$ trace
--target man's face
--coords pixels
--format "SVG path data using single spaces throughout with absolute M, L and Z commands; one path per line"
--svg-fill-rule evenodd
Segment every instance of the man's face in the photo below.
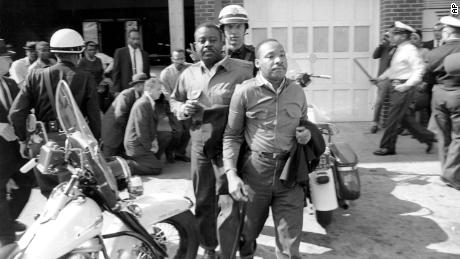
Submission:
M 173 64 L 174 64 L 177 69 L 181 69 L 184 65 L 185 61 L 185 56 L 183 52 L 179 52 L 175 51 L 172 53 L 171 60 Z
M 394 45 L 397 45 L 407 40 L 407 38 L 406 34 L 399 32 L 395 32 L 393 31 L 391 36 L 391 40 Z
M 442 32 L 443 26 L 441 25 L 436 25 L 435 27 L 434 25 L 433 32 L 435 40 L 441 40 L 442 38 Z
M 244 39 L 245 29 L 246 29 L 245 24 L 241 23 L 235 23 L 233 24 L 225 24 L 223 28 L 224 28 L 224 32 L 226 40 L 227 43 L 232 46 L 240 47 L 244 43 Z
M 261 72 L 264 77 L 269 81 L 277 81 L 281 80 L 285 77 L 287 70 L 287 60 L 285 52 L 283 46 L 277 42 L 271 41 L 265 43 L 259 47 L 258 56 L 255 61 L 255 65 Z
M 34 50 L 26 50 L 26 55 L 29 60 L 32 61 L 32 62 L 36 60 L 38 56 L 36 51 Z
M 162 92 L 161 91 L 161 85 L 158 79 L 154 78 L 156 79 L 150 80 L 149 79 L 148 85 L 149 86 L 145 88 L 147 93 L 148 93 L 153 100 L 155 100 L 159 99 Z
M 412 33 L 410 37 L 410 41 L 414 46 L 419 47 L 421 44 L 421 40 L 420 36 L 417 35 L 419 34 L 413 33 Z
M 137 48 L 140 46 L 140 37 L 139 32 L 135 31 L 132 31 L 128 36 L 128 44 L 132 47 L 136 49 Z
M 49 59 L 51 55 L 50 51 L 50 47 L 48 46 L 41 46 L 37 48 L 37 53 L 39 58 L 45 60 Z
M 11 65 L 12 61 L 11 57 L 7 56 L 0 56 L 0 76 L 2 76 L 6 75 L 9 71 L 9 69 Z
M 214 28 L 200 27 L 195 33 L 195 47 L 197 52 L 200 56 L 202 61 L 204 62 L 213 64 L 218 62 L 220 60 L 223 43 L 220 31 Z
M 88 57 L 93 58 L 94 58 L 97 52 L 97 50 L 96 46 L 92 45 L 88 45 L 86 48 L 86 50 L 85 50 Z

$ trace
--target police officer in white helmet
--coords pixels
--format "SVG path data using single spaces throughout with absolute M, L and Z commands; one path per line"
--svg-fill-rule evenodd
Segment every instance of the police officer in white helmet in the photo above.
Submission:
M 26 121 L 30 110 L 34 109 L 37 120 L 44 123 L 49 139 L 57 142 L 60 146 L 64 144 L 65 137 L 59 134 L 59 125 L 54 105 L 54 97 L 58 83 L 61 79 L 67 82 L 78 105 L 83 114 L 87 118 L 91 130 L 95 137 L 99 140 L 101 123 L 95 82 L 92 76 L 87 72 L 78 70 L 76 66 L 84 49 L 84 42 L 82 36 L 74 30 L 70 29 L 62 29 L 55 32 L 52 36 L 50 42 L 51 53 L 55 53 L 58 60 L 56 64 L 48 68 L 35 70 L 27 76 L 26 83 L 16 98 L 10 110 L 9 117 L 13 125 L 16 134 L 20 142 L 20 152 L 23 157 L 36 156 L 40 149 L 28 150 L 27 145 L 27 136 Z M 53 188 L 59 183 L 59 179 L 55 176 L 47 175 L 36 173 L 36 177 L 42 193 L 45 197 L 49 196 Z

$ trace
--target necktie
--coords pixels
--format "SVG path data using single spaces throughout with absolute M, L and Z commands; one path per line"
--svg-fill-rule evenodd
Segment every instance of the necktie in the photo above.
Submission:
M 6 83 L 3 79 L 0 79 L 0 86 L 1 84 L 0 91 L 1 89 L 0 96 L 0 101 L 7 111 L 8 110 L 11 108 L 12 100 L 11 94 Z
M 136 49 L 133 49 L 133 75 L 137 74 L 137 68 L 136 53 Z

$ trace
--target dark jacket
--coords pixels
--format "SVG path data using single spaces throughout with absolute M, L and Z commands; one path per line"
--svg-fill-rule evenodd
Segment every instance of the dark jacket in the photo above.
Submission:
M 129 47 L 124 47 L 116 50 L 114 54 L 114 63 L 112 73 L 114 86 L 113 84 L 113 92 L 119 92 L 130 87 L 128 83 L 132 80 L 132 75 L 133 77 L 131 58 L 129 51 Z M 143 50 L 141 50 L 143 61 L 143 72 L 150 78 L 150 70 L 149 57 L 148 53 Z
M 14 99 L 17 95 L 19 91 L 19 88 L 14 80 L 4 76 L 0 76 L 5 82 L 6 83 L 11 95 L 11 97 L 14 101 Z M 0 123 L 9 123 L 8 118 L 9 109 L 7 109 L 0 103 Z M 5 95 L 6 100 L 8 100 L 8 99 Z M 12 104 L 10 103 L 9 105 L 11 106 Z M 1 84 L 0 86 L 1 88 Z
M 67 82 L 78 106 L 82 113 L 88 120 L 90 129 L 95 137 L 99 140 L 100 134 L 101 122 L 98 102 L 96 85 L 93 76 L 89 73 L 78 69 L 71 63 L 65 62 L 59 62 L 49 68 L 51 84 L 53 92 L 56 93 L 57 84 L 62 78 Z M 25 141 L 27 137 L 26 122 L 30 109 L 34 108 L 37 120 L 44 122 L 48 122 L 52 120 L 57 120 L 57 116 L 53 109 L 46 89 L 44 73 L 48 70 L 38 69 L 31 72 L 27 77 L 26 84 L 21 90 L 15 100 L 10 111 L 9 116 L 11 122 L 20 141 Z
M 314 123 L 307 121 L 301 121 L 300 125 L 305 127 L 311 132 L 311 139 L 307 144 L 303 145 L 296 143 L 290 151 L 290 155 L 283 169 L 283 171 L 280 177 L 281 182 L 286 186 L 291 187 L 297 184 L 302 185 L 306 185 L 308 181 L 308 173 L 314 171 L 320 160 L 320 156 L 324 153 L 326 145 L 322 133 Z
M 378 76 L 380 76 L 390 65 L 392 56 L 394 53 L 394 49 L 395 47 L 388 44 L 381 44 L 374 50 L 373 55 L 373 59 L 379 59 L 379 61 Z
M 460 87 L 460 76 L 448 75 L 445 70 L 444 65 L 444 61 L 445 57 L 453 53 L 460 52 L 460 39 L 456 39 L 454 40 L 449 40 L 443 45 L 427 53 L 426 58 L 426 72 L 424 76 L 424 81 L 430 84 L 442 84 L 447 87 Z

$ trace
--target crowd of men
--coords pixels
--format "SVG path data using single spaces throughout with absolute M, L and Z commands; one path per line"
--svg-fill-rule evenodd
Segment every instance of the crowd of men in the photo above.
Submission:
M 233 258 L 237 249 L 241 258 L 253 258 L 256 248 L 256 239 L 262 230 L 271 207 L 276 231 L 277 258 L 300 258 L 299 249 L 303 220 L 303 209 L 305 196 L 302 179 L 292 171 L 288 181 L 283 180 L 281 175 L 289 157 L 298 145 L 309 145 L 315 150 L 321 150 L 320 141 L 311 141 L 313 129 L 308 127 L 306 96 L 300 83 L 285 77 L 288 65 L 284 46 L 275 39 L 265 39 L 255 47 L 243 44 L 249 19 L 245 9 L 237 5 L 229 5 L 222 9 L 218 18 L 220 24 L 204 23 L 197 26 L 194 33 L 195 43 L 190 53 L 194 63 L 185 63 L 185 50 L 173 50 L 171 57 L 172 64 L 156 75 L 150 73 L 148 54 L 141 48 L 139 30 L 130 30 L 127 35 L 127 46 L 116 50 L 113 59 L 98 51 L 97 43 L 90 41 L 85 42 L 79 33 L 70 29 L 59 29 L 48 42 L 28 42 L 25 47 L 26 57 L 11 63 L 12 53 L 7 50 L 4 41 L 0 40 L 0 160 L 0 167 L 8 170 L 0 175 L 0 246 L 15 241 L 15 231 L 24 230 L 26 226 L 15 221 L 27 201 L 36 180 L 44 196 L 48 197 L 53 189 L 62 179 L 49 175 L 19 174 L 18 169 L 27 159 L 36 155 L 38 150 L 29 148 L 26 120 L 31 112 L 44 124 L 50 138 L 62 146 L 65 139 L 59 131 L 53 97 L 59 80 L 66 80 L 94 136 L 101 141 L 103 154 L 109 159 L 114 156 L 125 157 L 134 175 L 154 175 L 162 173 L 162 154 L 170 164 L 178 160 L 190 162 L 192 180 L 196 201 L 195 214 L 205 258 Z M 437 128 L 444 180 L 456 188 L 460 187 L 458 118 L 460 87 L 459 65 L 452 61 L 447 72 L 444 65 L 444 58 L 454 52 L 460 52 L 460 20 L 447 16 L 441 20 L 443 45 L 426 54 L 426 65 L 415 46 L 409 43 L 411 37 L 420 39 L 420 35 L 410 26 L 396 21 L 391 33 L 391 40 L 385 39 L 375 57 L 379 57 L 385 65 L 376 81 L 380 95 L 390 95 L 390 113 L 380 147 L 374 155 L 390 155 L 395 153 L 396 138 L 401 127 L 406 128 L 430 150 L 435 138 L 433 133 L 415 123 L 407 112 L 414 88 L 421 83 L 424 73 L 433 86 L 433 115 Z M 187 156 L 186 148 L 191 141 L 191 157 Z M 303 75 L 303 84 L 309 84 L 308 75 Z M 308 163 L 314 159 L 305 153 Z M 371 130 L 375 132 L 379 129 L 376 123 Z

